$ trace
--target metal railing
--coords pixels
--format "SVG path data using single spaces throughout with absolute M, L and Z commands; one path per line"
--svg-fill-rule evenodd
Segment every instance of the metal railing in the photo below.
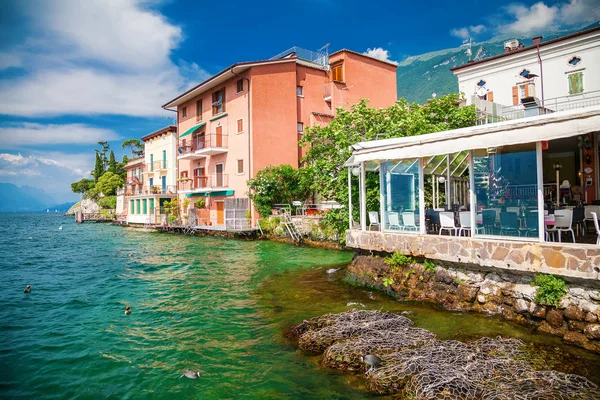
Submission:
M 161 194 L 176 194 L 176 187 L 173 185 L 168 185 L 164 186 L 160 185 L 144 186 L 139 186 L 129 186 L 125 188 L 121 189 L 121 193 L 117 192 L 118 195 L 123 194 L 126 196 L 140 195 Z
M 227 188 L 229 175 L 227 174 L 211 174 L 213 175 L 195 176 L 187 180 L 180 181 L 178 186 L 180 191 L 193 190 L 211 189 L 220 188 Z
M 145 173 L 164 170 L 168 169 L 167 164 L 167 160 L 162 160 L 158 161 L 155 161 L 146 165 L 146 171 L 143 172 Z
M 539 106 L 525 108 L 522 104 L 510 106 L 506 106 L 480 99 L 476 96 L 473 96 L 473 103 L 476 107 L 478 118 L 478 125 L 502 121 L 519 119 L 535 115 L 539 115 L 550 114 L 556 112 L 585 108 L 600 105 L 600 90 L 571 95 L 545 99 L 542 107 L 541 100 L 538 99 Z
M 186 154 L 195 152 L 200 150 L 212 148 L 228 148 L 228 135 L 224 134 L 209 134 L 207 135 L 199 136 L 195 138 L 189 138 L 180 139 L 179 142 L 178 150 L 180 154 Z
M 272 60 L 279 59 L 287 56 L 293 53 L 299 58 L 325 67 L 329 67 L 329 58 L 327 46 L 323 47 L 323 48 L 316 52 L 294 46 L 270 58 Z

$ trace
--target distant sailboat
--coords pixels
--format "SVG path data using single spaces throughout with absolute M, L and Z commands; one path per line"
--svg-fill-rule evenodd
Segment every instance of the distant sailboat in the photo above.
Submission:
M 63 229 L 62 225 L 57 229 L 62 230 Z
M 59 210 L 55 209 L 55 213 L 58 213 L 58 211 Z
M 47 213 L 50 212 L 48 208 L 47 210 Z

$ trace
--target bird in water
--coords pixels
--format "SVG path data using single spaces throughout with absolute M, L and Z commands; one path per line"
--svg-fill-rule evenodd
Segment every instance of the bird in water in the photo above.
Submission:
M 200 372 L 194 372 L 190 370 L 184 370 L 183 373 L 180 378 L 184 376 L 190 379 L 195 379 L 199 378 L 200 374 Z
M 133 257 L 133 253 L 131 253 L 130 252 L 129 257 Z
M 130 306 L 126 306 L 125 310 L 125 314 L 127 315 L 131 314 L 131 310 Z
M 62 225 L 57 229 L 62 230 L 63 229 Z
M 27 285 L 24 291 L 24 293 L 30 293 L 31 291 L 31 286 L 29 285 Z
M 361 357 L 361 362 L 365 363 L 368 366 L 367 373 L 370 372 L 375 369 L 380 365 L 382 361 L 378 356 L 370 354 Z

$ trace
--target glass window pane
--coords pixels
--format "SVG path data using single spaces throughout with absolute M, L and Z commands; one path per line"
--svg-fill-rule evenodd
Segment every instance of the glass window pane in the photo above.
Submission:
M 420 218 L 419 220 L 419 159 L 414 158 L 383 163 L 381 165 L 381 172 L 383 175 L 383 193 L 385 216 L 384 229 L 387 230 L 419 233 Z
M 505 146 L 486 150 L 482 149 L 473 151 L 475 189 L 477 209 L 476 227 L 479 235 L 506 236 L 523 236 L 538 237 L 537 212 L 538 208 L 537 187 L 537 170 L 535 142 L 523 145 Z

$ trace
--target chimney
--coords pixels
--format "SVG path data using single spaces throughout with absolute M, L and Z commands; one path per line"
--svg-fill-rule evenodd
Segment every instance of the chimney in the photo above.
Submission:
M 537 45 L 541 44 L 542 40 L 543 37 L 541 36 L 537 36 L 539 37 L 536 37 L 532 39 L 534 47 L 535 46 L 539 46 Z

